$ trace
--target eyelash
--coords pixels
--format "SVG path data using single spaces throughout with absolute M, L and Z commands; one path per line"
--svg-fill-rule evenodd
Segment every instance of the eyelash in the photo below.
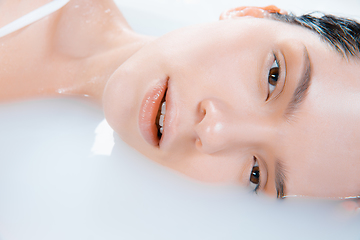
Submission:
M 255 156 L 253 157 L 254 163 L 254 164 L 251 171 L 249 179 L 250 185 L 256 185 L 254 190 L 253 190 L 256 194 L 260 186 L 260 169 L 258 164 L 258 160 Z
M 279 62 L 277 59 L 276 55 L 274 55 L 274 60 L 272 65 L 270 68 L 268 75 L 268 94 L 266 100 L 267 101 L 269 100 L 277 86 L 279 80 L 280 72 L 280 67 Z M 272 81 L 274 83 L 269 83 Z M 273 79 L 275 79 L 276 78 L 275 82 Z

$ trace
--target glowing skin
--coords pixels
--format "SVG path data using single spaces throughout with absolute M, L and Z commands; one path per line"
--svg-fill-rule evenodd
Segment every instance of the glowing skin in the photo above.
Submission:
M 103 104 L 106 117 L 109 123 L 124 140 L 150 159 L 202 181 L 235 183 L 248 186 L 253 167 L 257 163 L 260 170 L 260 184 L 258 190 L 276 196 L 275 167 L 280 158 L 285 171 L 287 196 L 343 197 L 360 195 L 360 129 L 358 125 L 360 118 L 360 64 L 357 58 L 345 59 L 321 40 L 319 36 L 301 27 L 266 19 L 267 11 L 284 13 L 275 7 L 259 8 L 243 7 L 230 10 L 221 15 L 222 21 L 180 29 L 157 39 L 133 33 L 112 0 L 72 0 L 61 10 L 17 32 L 0 39 L 0 102 L 37 96 L 52 96 L 57 94 L 88 95 Z M 20 9 L 15 1 L 8 0 L 0 2 L 0 27 L 50 0 L 25 1 Z M 288 105 L 299 82 L 310 65 L 311 83 L 306 97 L 297 111 L 289 117 L 285 117 Z M 166 106 L 162 139 L 154 139 L 156 115 L 165 88 L 166 94 Z M 269 72 L 277 63 L 280 67 L 280 74 L 275 89 L 273 83 L 269 85 Z
M 251 171 L 254 163 L 253 156 L 257 157 L 260 170 L 260 190 L 275 196 L 275 164 L 278 158 L 283 162 L 286 176 L 286 195 L 326 197 L 342 197 L 360 195 L 360 180 L 358 176 L 360 172 L 360 129 L 358 125 L 360 118 L 360 64 L 357 58 L 345 59 L 321 40 L 319 36 L 303 28 L 267 19 L 245 17 L 185 28 L 166 35 L 143 48 L 117 69 L 110 79 L 104 93 L 104 110 L 109 123 L 124 140 L 151 159 L 199 180 L 213 182 L 231 182 L 248 185 Z M 175 104 L 166 111 L 172 111 L 171 126 L 165 127 L 161 146 L 153 146 L 146 141 L 139 130 L 139 114 L 144 97 L 165 77 L 169 77 L 167 97 Z M 285 112 L 306 65 L 305 52 L 308 56 L 311 67 L 311 84 L 307 96 L 297 112 L 287 120 L 284 116 Z M 276 97 L 266 101 L 268 93 L 268 74 L 274 60 L 274 53 L 281 67 L 279 79 L 284 78 L 283 88 Z

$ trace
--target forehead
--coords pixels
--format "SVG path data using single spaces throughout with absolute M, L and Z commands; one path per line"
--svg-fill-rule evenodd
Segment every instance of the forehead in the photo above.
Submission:
M 282 154 L 288 165 L 289 195 L 328 196 L 336 197 L 357 194 L 360 189 L 360 182 L 357 177 L 360 172 L 360 133 L 358 125 L 360 121 L 360 66 L 359 59 L 354 58 L 346 59 L 333 50 L 326 47 L 320 48 L 315 45 L 307 45 L 312 69 L 312 81 L 307 98 L 293 119 L 282 127 L 283 132 L 281 141 L 283 145 Z

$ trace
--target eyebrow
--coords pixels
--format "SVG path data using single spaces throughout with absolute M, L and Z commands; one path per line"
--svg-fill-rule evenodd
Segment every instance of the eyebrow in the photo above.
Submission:
M 295 113 L 298 109 L 301 104 L 304 100 L 307 95 L 308 89 L 311 83 L 311 66 L 310 61 L 306 47 L 304 47 L 305 66 L 304 71 L 302 75 L 302 77 L 298 83 L 291 100 L 288 105 L 285 111 L 284 117 L 288 120 L 295 115 Z
M 309 87 L 311 83 L 311 66 L 310 61 L 306 47 L 304 47 L 305 67 L 301 78 L 297 85 L 293 95 L 285 111 L 284 117 L 288 120 L 292 118 L 307 95 Z M 277 198 L 284 199 L 286 191 L 286 177 L 285 170 L 283 162 L 278 158 L 275 163 L 275 185 L 277 194 Z
M 283 163 L 280 159 L 277 159 L 275 165 L 275 185 L 277 194 L 277 198 L 282 199 L 284 199 L 286 189 L 286 185 L 285 184 L 286 180 L 285 169 Z

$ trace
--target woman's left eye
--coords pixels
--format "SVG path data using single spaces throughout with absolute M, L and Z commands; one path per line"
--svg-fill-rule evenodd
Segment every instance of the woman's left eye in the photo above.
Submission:
M 251 171 L 249 180 L 251 185 L 254 189 L 255 194 L 260 186 L 260 169 L 258 163 L 258 161 L 256 157 L 254 157 L 254 164 Z
M 275 59 L 270 69 L 268 76 L 268 84 L 269 90 L 267 99 L 268 98 L 269 100 L 269 98 L 275 89 L 278 82 L 279 74 L 279 68 L 278 61 Z

